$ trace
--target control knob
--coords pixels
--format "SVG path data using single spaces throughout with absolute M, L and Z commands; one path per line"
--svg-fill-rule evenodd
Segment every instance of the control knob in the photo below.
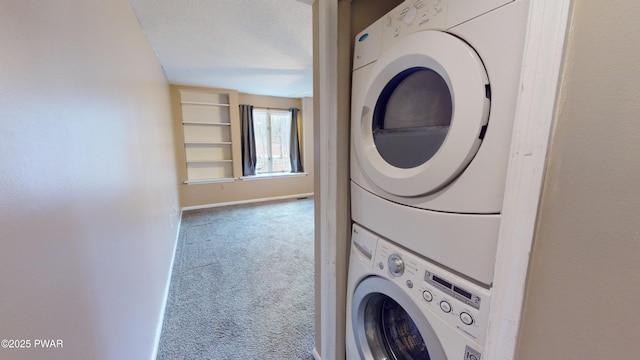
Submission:
M 404 271 L 404 262 L 400 255 L 396 254 L 393 254 L 389 256 L 388 261 L 388 266 L 390 273 L 394 276 L 398 277 L 402 275 Z
M 410 25 L 414 20 L 415 19 L 417 14 L 417 10 L 416 7 L 411 6 L 407 11 L 404 17 L 404 21 L 406 25 Z

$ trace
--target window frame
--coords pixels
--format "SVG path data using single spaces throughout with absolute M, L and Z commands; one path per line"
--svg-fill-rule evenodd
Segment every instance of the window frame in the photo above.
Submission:
M 289 171 L 273 171 L 273 145 L 272 116 L 288 116 L 289 122 L 288 124 L 290 129 L 292 118 L 292 111 L 289 109 L 269 108 L 263 107 L 254 107 L 253 112 L 254 132 L 258 127 L 256 123 L 257 114 L 266 115 L 266 133 L 266 140 L 267 158 L 266 163 L 269 171 L 258 171 L 257 166 L 256 167 L 256 172 L 255 176 L 277 176 L 291 173 L 290 162 L 287 162 Z M 288 152 L 290 155 L 291 145 L 289 141 L 287 141 Z M 256 147 L 256 155 L 258 156 L 258 151 L 262 152 L 257 145 Z M 257 143 L 258 136 L 255 132 L 254 134 Z M 287 161 L 291 161 L 288 158 Z

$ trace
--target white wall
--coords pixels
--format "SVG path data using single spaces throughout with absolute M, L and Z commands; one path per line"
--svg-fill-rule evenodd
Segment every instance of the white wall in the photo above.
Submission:
M 0 0 L 0 224 L 0 339 L 22 339 L 31 341 L 31 349 L 0 349 L 1 359 L 149 359 L 153 356 L 179 220 L 177 191 L 168 86 L 160 66 L 127 0 L 50 0 Z M 62 339 L 62 349 L 35 349 L 35 339 Z

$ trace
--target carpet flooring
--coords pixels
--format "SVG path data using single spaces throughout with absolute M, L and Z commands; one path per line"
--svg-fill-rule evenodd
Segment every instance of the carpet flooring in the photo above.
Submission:
M 157 360 L 190 359 L 272 359 L 287 360 L 300 359 L 311 360 L 314 343 L 314 244 L 313 199 L 300 199 L 188 211 L 183 216 L 175 258 L 169 295 L 158 352 Z

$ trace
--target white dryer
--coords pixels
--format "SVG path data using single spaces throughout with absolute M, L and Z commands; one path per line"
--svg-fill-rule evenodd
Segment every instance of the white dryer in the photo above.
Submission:
M 400 360 L 482 360 L 483 344 L 486 334 L 490 298 L 489 291 L 451 273 L 383 239 L 355 224 L 352 231 L 352 242 L 348 284 L 346 344 L 347 360 L 395 359 Z
M 351 143 L 352 217 L 354 221 L 402 245 L 452 269 L 487 284 L 492 282 L 500 217 L 520 73 L 529 0 L 409 0 L 404 2 L 356 36 L 352 84 Z

